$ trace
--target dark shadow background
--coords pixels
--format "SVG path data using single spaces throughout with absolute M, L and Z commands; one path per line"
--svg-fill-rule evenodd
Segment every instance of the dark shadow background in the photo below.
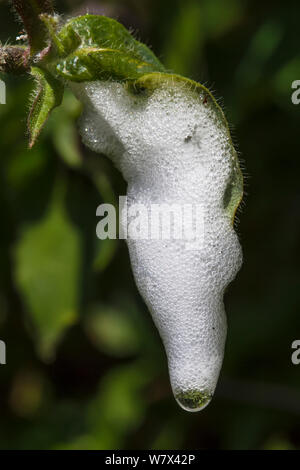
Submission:
M 7 365 L 0 365 L 0 449 L 287 449 L 300 447 L 300 368 L 291 363 L 291 342 L 300 337 L 299 229 L 300 225 L 299 154 L 300 107 L 291 103 L 292 81 L 300 80 L 299 29 L 300 3 L 232 0 L 174 0 L 72 1 L 56 1 L 59 12 L 71 15 L 87 11 L 112 16 L 136 31 L 139 38 L 150 45 L 168 68 L 208 85 L 222 102 L 245 167 L 247 193 L 238 228 L 244 252 L 244 265 L 225 296 L 229 326 L 225 359 L 214 401 L 202 413 L 188 414 L 176 405 L 170 388 L 165 355 L 158 335 L 134 284 L 125 243 L 101 242 L 95 238 L 96 208 L 102 201 L 110 202 L 126 192 L 125 182 L 106 158 L 91 153 L 80 143 L 75 123 L 81 109 L 70 93 L 66 93 L 63 106 L 54 112 L 34 150 L 28 152 L 25 134 L 28 98 L 33 86 L 29 77 L 4 78 L 7 88 L 7 105 L 0 105 L 0 214 L 0 337 L 7 345 Z M 6 1 L 0 1 L 0 40 L 14 42 L 20 30 Z

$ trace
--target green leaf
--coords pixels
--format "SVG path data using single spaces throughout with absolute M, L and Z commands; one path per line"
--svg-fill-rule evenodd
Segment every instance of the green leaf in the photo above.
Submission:
M 135 316 L 123 309 L 113 307 L 109 306 L 97 305 L 89 312 L 85 320 L 85 327 L 87 334 L 94 345 L 107 354 L 118 357 L 124 357 L 133 355 L 139 350 L 141 342 L 141 335 L 139 330 L 139 326 L 136 321 Z
M 55 445 L 53 449 L 64 450 L 96 450 L 124 448 L 128 439 L 128 435 L 138 430 L 144 421 L 147 409 L 147 397 L 145 393 L 145 389 L 154 377 L 154 370 L 149 371 L 148 362 L 138 361 L 114 368 L 106 374 L 102 380 L 98 391 L 88 405 L 86 412 L 85 429 L 83 429 L 83 433 L 67 442 L 60 442 Z
M 36 80 L 37 84 L 37 89 L 28 120 L 28 127 L 30 139 L 29 144 L 30 148 L 33 146 L 50 113 L 55 107 L 60 105 L 63 97 L 64 85 L 52 76 L 48 72 L 37 67 L 31 67 L 31 73 Z
M 152 51 L 145 45 L 136 40 L 128 30 L 121 24 L 115 20 L 101 15 L 88 15 L 76 17 L 66 23 L 57 36 L 64 45 L 66 55 L 74 51 L 74 42 L 70 41 L 70 37 L 79 37 L 81 41 L 80 48 L 90 47 L 105 49 L 115 49 L 121 52 L 127 53 L 153 65 L 153 68 L 164 70 L 163 66 Z
M 243 194 L 243 177 L 238 161 L 236 154 L 234 153 L 235 158 L 231 176 L 228 183 L 224 194 L 223 203 L 224 208 L 230 216 L 233 224 L 234 223 L 236 212 L 241 202 Z
M 58 63 L 56 69 L 59 74 L 65 79 L 72 81 L 90 81 L 99 79 L 106 80 L 132 80 L 153 71 L 153 66 L 150 64 L 137 59 L 133 56 L 118 50 L 108 49 L 82 48 L 77 51 Z
M 137 361 L 114 369 L 105 376 L 101 383 L 101 387 L 98 394 L 90 404 L 88 412 L 88 423 L 91 435 L 95 436 L 101 448 L 117 448 L 122 445 L 127 434 L 137 429 L 143 421 L 146 409 L 145 388 L 153 378 L 153 372 L 148 366 L 148 362 Z
M 57 35 L 53 31 L 53 23 L 47 18 L 45 22 L 59 57 L 55 57 L 48 65 L 52 73 L 69 80 L 76 81 L 103 79 L 125 80 L 138 78 L 144 74 L 155 71 L 164 72 L 164 67 L 148 47 L 136 40 L 125 27 L 113 19 L 97 15 L 86 15 L 69 20 Z
M 93 265 L 93 269 L 100 272 L 105 270 L 110 264 L 114 258 L 115 255 L 118 248 L 118 239 L 114 240 L 108 238 L 104 240 L 97 240 L 95 251 L 95 255 Z
M 64 56 L 73 51 L 81 44 L 81 40 L 78 34 L 71 28 L 70 28 L 64 33 L 57 35 L 57 31 L 59 24 L 57 16 L 46 14 L 41 14 L 40 18 L 44 25 L 47 30 L 49 38 L 51 39 L 52 45 L 52 49 L 60 56 Z
M 69 220 L 60 198 L 55 198 L 43 220 L 27 228 L 16 246 L 15 257 L 15 278 L 35 331 L 35 337 L 40 355 L 45 359 L 51 358 L 57 344 L 65 330 L 76 322 L 78 315 L 78 286 L 80 263 L 80 241 L 78 233 Z
M 81 106 L 70 90 L 67 89 L 61 106 L 60 106 L 50 118 L 47 127 L 47 131 L 57 152 L 64 162 L 69 166 L 76 168 L 80 167 L 82 164 L 82 158 L 80 150 L 79 140 L 76 122 L 77 118 L 80 116 L 81 110 Z

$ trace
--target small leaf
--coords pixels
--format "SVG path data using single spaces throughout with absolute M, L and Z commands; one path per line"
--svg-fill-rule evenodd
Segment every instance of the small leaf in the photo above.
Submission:
M 139 428 L 143 420 L 146 409 L 146 402 L 144 389 L 153 379 L 154 374 L 148 362 L 140 361 L 136 361 L 114 369 L 103 378 L 99 392 L 90 404 L 88 410 L 87 421 L 91 435 L 95 436 L 97 440 L 102 448 L 117 448 L 122 445 L 124 437 L 134 430 Z
M 45 123 L 49 115 L 53 109 L 61 104 L 63 96 L 64 86 L 62 83 L 53 77 L 47 72 L 37 67 L 32 67 L 31 73 L 37 81 L 37 90 L 28 120 L 28 127 L 30 139 L 29 144 L 30 148 L 33 146 Z
M 123 357 L 130 356 L 136 353 L 140 346 L 140 336 L 139 327 L 134 316 L 123 309 L 120 309 L 109 306 L 97 305 L 89 312 L 85 320 L 85 327 L 87 334 L 92 342 L 95 346 L 109 355 L 117 357 Z
M 68 54 L 74 51 L 74 42 L 69 40 L 74 34 L 81 39 L 81 48 L 89 47 L 105 49 L 113 49 L 130 54 L 143 61 L 152 65 L 153 69 L 163 71 L 164 67 L 151 50 L 145 45 L 136 40 L 124 26 L 115 20 L 101 15 L 86 15 L 77 17 L 70 20 L 66 24 L 61 30 L 58 35 L 61 41 L 65 44 L 65 49 Z
M 28 228 L 23 234 L 16 247 L 15 258 L 16 262 L 15 271 L 16 281 L 21 293 L 29 315 L 35 330 L 38 350 L 41 356 L 46 359 L 51 358 L 56 346 L 64 331 L 76 322 L 78 314 L 78 285 L 80 262 L 80 241 L 78 233 L 68 219 L 60 197 L 55 199 L 44 219 Z
M 135 79 L 147 73 L 165 71 L 164 67 L 149 48 L 135 39 L 124 26 L 113 19 L 97 15 L 86 15 L 69 20 L 56 36 L 50 30 L 52 40 L 59 52 L 58 56 L 49 65 L 49 69 L 55 74 L 72 81 L 78 81 L 102 79 L 124 80 Z M 52 23 L 47 20 L 48 26 Z
M 145 62 L 131 54 L 119 50 L 106 48 L 107 49 L 93 48 L 80 48 L 75 52 L 59 62 L 55 70 L 65 79 L 73 81 L 90 81 L 99 79 L 106 80 L 131 80 L 136 79 L 155 70 L 152 64 Z
M 114 240 L 108 238 L 104 240 L 97 240 L 93 265 L 93 269 L 100 272 L 105 270 L 109 266 L 115 255 L 118 247 L 118 240 Z
M 52 139 L 55 149 L 59 155 L 68 166 L 74 167 L 80 167 L 82 163 L 82 158 L 80 150 L 76 121 L 80 114 L 81 110 L 80 104 L 68 89 L 64 96 L 62 104 L 56 111 L 54 115 L 50 117 L 47 127 L 47 131 Z
M 45 14 L 41 14 L 40 18 L 44 24 L 45 28 L 47 29 L 48 35 L 51 40 L 52 44 L 52 49 L 54 48 L 55 52 L 60 56 L 65 56 L 69 53 L 74 51 L 81 43 L 81 39 L 77 33 L 71 28 L 66 28 L 64 32 L 58 35 L 57 32 L 59 25 L 58 17 L 56 16 Z

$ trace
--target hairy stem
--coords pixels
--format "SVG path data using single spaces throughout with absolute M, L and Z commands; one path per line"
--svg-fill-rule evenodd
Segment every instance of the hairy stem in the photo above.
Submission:
M 29 71 L 29 52 L 28 48 L 21 47 L 15 46 L 5 46 L 0 48 L 0 72 L 2 73 L 21 74 Z
M 30 49 L 30 55 L 32 56 L 37 53 L 47 45 L 47 40 L 44 25 L 39 16 L 44 13 L 52 14 L 54 13 L 53 4 L 52 0 L 13 0 L 13 5 L 16 11 L 20 17 L 22 21 L 28 37 Z

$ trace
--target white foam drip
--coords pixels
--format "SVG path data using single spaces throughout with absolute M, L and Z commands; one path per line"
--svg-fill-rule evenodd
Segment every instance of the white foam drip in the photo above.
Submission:
M 229 216 L 224 209 L 224 193 L 234 166 L 234 158 L 229 136 L 224 122 L 218 118 L 214 108 L 204 103 L 201 94 L 197 97 L 178 84 L 157 89 L 149 96 L 134 96 L 121 84 L 101 81 L 70 85 L 84 105 L 84 112 L 80 122 L 80 130 L 84 142 L 95 151 L 107 154 L 121 171 L 128 184 L 128 205 L 142 203 L 148 207 L 154 203 L 187 203 L 202 204 L 204 208 L 204 248 L 199 251 L 187 251 L 182 240 L 127 240 L 133 271 L 138 289 L 146 303 L 163 340 L 167 354 L 172 387 L 175 395 L 195 390 L 212 395 L 215 389 L 223 358 L 226 333 L 226 320 L 223 302 L 224 289 L 233 278 L 241 265 L 242 257 L 240 245 Z

